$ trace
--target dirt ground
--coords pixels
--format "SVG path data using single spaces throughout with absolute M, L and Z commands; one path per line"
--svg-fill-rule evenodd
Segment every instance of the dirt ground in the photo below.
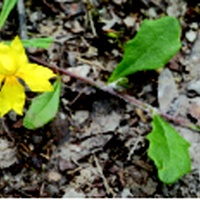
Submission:
M 120 99 L 80 81 L 61 74 L 63 80 L 59 111 L 56 118 L 43 128 L 32 131 L 25 129 L 22 125 L 22 118 L 11 112 L 1 119 L 0 134 L 0 197 L 112 197 L 200 197 L 200 138 L 199 133 L 176 125 L 174 126 L 191 144 L 192 171 L 172 185 L 166 185 L 159 181 L 154 163 L 147 157 L 148 141 L 144 138 L 151 130 L 151 119 L 147 113 L 136 107 Z M 162 70 L 156 71 L 140 72 L 129 77 L 130 87 L 125 92 L 174 116 L 182 117 L 198 125 L 200 113 L 200 47 L 200 32 L 199 28 L 200 14 L 200 5 L 198 0 L 112 0 L 43 0 L 39 1 L 25 0 L 25 21 L 18 22 L 19 11 L 16 7 L 12 12 L 1 32 L 1 40 L 11 40 L 16 35 L 27 36 L 28 38 L 53 36 L 55 41 L 48 50 L 41 49 L 27 48 L 27 54 L 42 60 L 96 81 L 106 81 L 117 63 L 121 60 L 123 53 L 122 47 L 125 42 L 134 37 L 144 19 L 156 19 L 166 15 L 173 16 L 179 20 L 182 30 L 182 47 L 180 51 Z M 27 108 L 35 94 L 27 91 Z M 113 32 L 118 37 L 112 37 Z M 23 24 L 24 30 L 19 29 Z M 166 99 L 166 93 L 170 96 Z

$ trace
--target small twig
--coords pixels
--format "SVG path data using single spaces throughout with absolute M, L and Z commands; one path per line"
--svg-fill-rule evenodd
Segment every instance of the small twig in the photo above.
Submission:
M 94 160 L 98 171 L 103 181 L 104 187 L 105 185 L 106 192 L 108 195 L 112 195 L 113 198 L 115 195 L 115 193 L 110 187 L 107 180 L 104 175 L 102 169 L 96 156 L 94 154 Z
M 132 156 L 133 156 L 133 154 L 137 147 L 140 141 L 141 142 L 145 139 L 143 137 L 139 136 L 138 137 L 135 142 L 128 155 L 127 160 L 130 161 Z
M 103 70 L 105 70 L 105 68 L 101 65 L 97 63 L 95 63 L 93 62 L 78 56 L 75 58 L 80 62 L 93 66 L 95 66 Z
M 90 11 L 92 10 L 88 11 L 88 15 L 91 28 L 92 32 L 95 37 L 97 36 L 97 34 L 94 24 L 92 16 L 92 11 Z
M 44 181 L 41 185 L 39 192 L 41 198 L 42 197 L 44 196 L 44 194 L 45 183 Z
M 58 66 L 54 65 L 52 65 L 35 57 L 31 56 L 29 56 L 32 60 L 38 63 L 48 67 L 55 71 L 56 71 L 74 78 L 84 82 L 97 88 L 103 91 L 111 94 L 125 101 L 126 102 L 130 103 L 135 106 L 145 111 L 149 114 L 152 115 L 154 112 L 157 113 L 167 120 L 179 125 L 196 131 L 200 131 L 200 127 L 197 126 L 189 122 L 185 119 L 170 115 L 166 113 L 164 113 L 158 109 L 131 96 L 127 94 L 120 93 L 114 90 L 103 82 L 95 81 L 89 78 L 83 77 L 76 74 L 65 69 L 59 68 Z
M 27 39 L 27 32 L 26 21 L 25 8 L 24 4 L 24 0 L 18 0 L 17 7 L 19 17 L 20 37 L 22 39 Z
M 0 119 L 0 123 L 2 127 L 5 132 L 9 137 L 12 141 L 13 142 L 15 142 L 15 140 L 12 135 L 8 127 L 5 122 L 5 120 L 2 116 Z
M 78 94 L 69 104 L 69 105 L 73 105 L 80 97 L 86 90 L 86 88 L 83 88 Z

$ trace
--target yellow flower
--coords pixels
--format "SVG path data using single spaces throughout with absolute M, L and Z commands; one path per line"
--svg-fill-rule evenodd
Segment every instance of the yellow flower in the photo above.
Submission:
M 0 87 L 1 85 L 0 92 L 0 118 L 11 110 L 14 110 L 17 114 L 22 115 L 23 113 L 23 109 L 25 102 L 25 90 L 19 80 L 23 80 L 26 84 L 32 91 L 37 92 L 52 91 L 53 87 L 49 81 L 49 79 L 56 76 L 51 70 L 42 66 L 35 64 L 28 63 L 28 59 L 25 53 L 25 51 L 20 40 L 17 35 L 10 45 L 10 46 L 0 43 Z

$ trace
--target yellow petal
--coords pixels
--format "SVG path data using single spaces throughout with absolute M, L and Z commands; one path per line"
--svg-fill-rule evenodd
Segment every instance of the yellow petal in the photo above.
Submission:
M 15 53 L 16 53 L 18 57 L 18 61 L 20 64 L 21 65 L 25 64 L 23 63 L 28 63 L 28 59 L 25 52 L 24 48 L 20 39 L 18 36 L 16 36 L 13 41 L 12 41 L 10 46 L 13 51 L 15 51 Z
M 3 75 L 11 75 L 15 73 L 18 68 L 17 60 L 18 56 L 10 47 L 1 43 L 0 44 L 0 74 Z
M 50 82 L 49 83 L 49 79 L 56 76 L 56 74 L 54 74 L 52 70 L 36 64 L 28 64 L 26 65 L 21 67 L 17 73 L 16 76 L 21 78 L 21 79 L 25 81 L 25 82 L 32 91 L 37 92 L 52 91 L 53 88 Z
M 0 115 L 1 117 L 7 113 L 11 110 L 14 110 L 17 114 L 22 115 L 23 113 L 23 109 L 25 102 L 25 94 L 23 86 L 21 85 L 15 77 L 7 77 L 5 80 L 5 82 L 0 92 Z
M 5 76 L 0 74 L 0 87 L 1 89 L 1 85 L 2 83 L 5 78 Z

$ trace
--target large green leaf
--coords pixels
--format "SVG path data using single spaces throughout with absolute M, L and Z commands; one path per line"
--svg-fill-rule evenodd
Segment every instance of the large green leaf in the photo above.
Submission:
M 138 71 L 156 69 L 164 66 L 169 60 L 171 58 L 178 52 L 181 46 L 180 37 L 180 26 L 178 21 L 176 18 L 167 16 L 156 20 L 146 20 L 143 22 L 139 31 L 137 34 L 132 40 L 128 41 L 125 47 L 125 50 L 122 61 L 117 65 L 110 78 L 108 82 L 113 82 L 120 78 L 134 73 Z
M 170 184 L 175 182 L 182 176 L 187 173 L 191 171 L 191 164 L 190 157 L 188 149 L 190 145 L 182 136 L 180 136 L 178 132 L 163 119 L 159 115 L 155 114 L 153 117 L 153 121 L 152 123 L 153 129 L 151 133 L 147 135 L 147 139 L 149 140 L 150 144 L 148 151 L 148 155 L 154 162 L 158 170 L 158 176 L 161 181 L 167 184 Z
M 58 110 L 59 104 L 60 95 L 61 87 L 61 82 L 59 78 L 58 78 L 56 82 L 54 84 L 54 91 L 52 92 L 48 92 L 44 93 L 33 99 L 33 100 L 23 120 L 23 126 L 24 126 L 29 129 L 35 129 L 43 126 L 49 122 L 55 117 Z
M 0 15 L 0 29 L 2 28 L 8 16 L 18 1 L 19 0 L 4 0 L 3 3 L 2 9 Z
M 49 47 L 53 41 L 54 41 L 52 37 L 49 37 L 45 38 L 37 38 L 27 39 L 21 40 L 22 43 L 24 47 L 30 47 L 41 48 L 45 48 L 45 49 Z M 10 41 L 5 41 L 3 42 L 8 45 L 12 42 Z

